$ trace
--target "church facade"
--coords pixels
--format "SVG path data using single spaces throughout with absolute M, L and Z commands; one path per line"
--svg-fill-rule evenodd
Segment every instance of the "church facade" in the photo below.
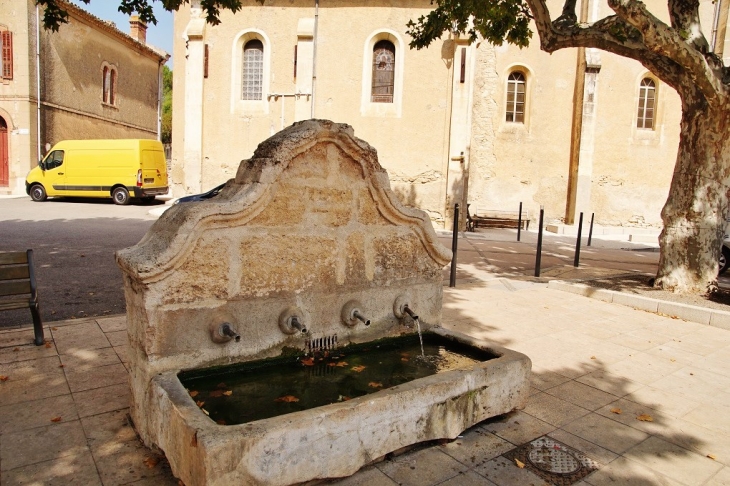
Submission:
M 536 35 L 529 49 L 469 42 L 453 33 L 423 50 L 410 50 L 406 23 L 430 12 L 430 0 L 265 0 L 244 0 L 242 9 L 235 14 L 223 11 L 219 26 L 207 25 L 197 1 L 175 14 L 175 57 L 172 174 L 174 196 L 201 192 L 232 178 L 241 160 L 250 158 L 257 144 L 295 121 L 320 117 L 353 125 L 356 136 L 374 145 L 395 191 L 405 203 L 425 210 L 437 226 L 450 227 L 454 203 L 471 204 L 471 211 L 516 211 L 521 203 L 532 216 L 543 206 L 547 219 L 574 223 L 580 212 L 595 213 L 596 222 L 606 225 L 660 227 L 660 211 L 668 194 L 679 138 L 680 102 L 676 93 L 637 62 L 593 49 L 567 49 L 550 55 L 541 51 Z M 728 1 L 702 0 L 702 20 L 706 31 L 712 27 L 715 52 L 725 51 Z M 606 5 L 596 0 L 589 0 L 588 21 L 609 15 Z M 653 12 L 666 12 L 666 2 L 648 1 Z M 562 2 L 550 2 L 551 10 L 559 12 Z

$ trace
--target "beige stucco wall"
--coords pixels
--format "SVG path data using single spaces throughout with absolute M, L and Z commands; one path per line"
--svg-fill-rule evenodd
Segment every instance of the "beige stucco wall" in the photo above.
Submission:
M 68 139 L 115 138 L 157 138 L 157 109 L 159 69 L 164 56 L 139 44 L 118 30 L 110 28 L 101 22 L 70 7 L 69 23 L 62 25 L 57 33 L 40 29 L 41 43 L 41 151 L 45 154 L 45 145 Z M 0 23 L 13 32 L 14 79 L 6 83 L 0 82 L 0 116 L 6 119 L 9 127 L 9 162 L 10 176 L 9 187 L 0 189 L 20 195 L 25 192 L 24 181 L 28 172 L 38 161 L 37 135 L 36 38 L 36 9 L 34 0 L 0 0 Z M 117 69 L 117 100 L 114 107 L 102 103 L 102 65 L 104 61 Z M 118 26 L 120 30 L 129 26 Z
M 368 2 L 366 7 L 343 1 L 323 1 L 319 10 L 315 117 L 345 122 L 353 126 L 358 134 L 376 146 L 381 163 L 389 171 L 395 191 L 406 202 L 429 210 L 435 219 L 442 217 L 439 202 L 442 198 L 444 166 L 448 148 L 443 140 L 448 133 L 450 63 L 442 59 L 442 41 L 427 50 L 418 51 L 407 49 L 406 23 L 409 19 L 428 11 L 429 0 L 413 0 L 391 8 L 391 2 L 379 1 Z M 250 29 L 257 29 L 269 39 L 270 60 L 269 84 L 263 88 L 265 93 L 296 93 L 298 80 L 293 77 L 293 61 L 299 20 L 314 18 L 313 2 L 296 0 L 292 2 L 267 2 L 265 7 L 255 4 L 247 5 L 235 15 L 223 13 L 220 26 L 205 26 L 204 40 L 209 50 L 209 77 L 203 80 L 203 155 L 202 189 L 207 189 L 231 177 L 241 159 L 249 157 L 258 143 L 298 119 L 295 113 L 310 115 L 310 102 L 306 97 L 292 98 L 282 98 L 267 100 L 265 110 L 245 112 L 232 107 L 232 99 L 239 96 L 233 81 L 232 56 L 240 56 L 240 49 L 234 45 L 237 36 Z M 368 38 L 378 31 L 392 31 L 400 38 L 403 61 L 404 85 L 402 101 L 397 113 L 362 113 L 363 78 L 364 55 Z M 186 59 L 185 40 L 177 35 L 174 53 L 176 57 L 173 135 L 173 180 L 182 185 L 183 176 L 182 161 L 183 141 L 180 127 L 184 122 L 184 103 Z M 190 19 L 190 9 L 175 14 L 175 32 L 184 33 Z M 300 72 L 306 59 L 299 53 L 298 64 Z M 179 184 L 178 191 L 185 191 Z
M 362 2 L 329 0 L 320 2 L 317 59 L 315 117 L 349 123 L 378 150 L 381 162 L 388 171 L 395 191 L 405 203 L 426 210 L 436 224 L 450 227 L 449 215 L 456 196 L 468 177 L 468 193 L 462 201 L 472 203 L 472 210 L 517 210 L 521 201 L 533 217 L 544 206 L 547 221 L 578 218 L 577 211 L 594 212 L 600 225 L 661 226 L 660 212 L 667 196 L 679 139 L 680 101 L 672 88 L 655 78 L 657 102 L 654 130 L 640 130 L 635 127 L 640 83 L 649 72 L 638 62 L 599 51 L 582 53 L 576 48 L 548 54 L 540 50 L 536 33 L 528 49 L 480 43 L 468 49 L 466 86 L 455 82 L 454 42 L 445 38 L 423 51 L 403 51 L 403 96 L 400 108 L 377 116 L 362 107 L 362 92 L 369 72 L 363 70 L 366 39 L 378 30 L 390 30 L 407 45 L 406 22 L 431 10 L 431 2 L 414 0 L 393 6 L 389 1 Z M 186 64 L 186 58 L 192 51 L 183 36 L 191 21 L 190 7 L 175 15 L 175 77 L 173 147 L 173 178 L 177 195 L 206 190 L 231 177 L 239 161 L 250 156 L 255 144 L 296 120 L 309 117 L 308 99 L 304 98 L 282 98 L 268 100 L 260 112 L 245 112 L 236 107 L 237 88 L 235 58 L 241 52 L 234 39 L 249 29 L 266 34 L 270 63 L 266 93 L 293 93 L 307 83 L 293 77 L 293 56 L 302 20 L 314 18 L 313 2 L 272 0 L 264 6 L 250 2 L 236 16 L 224 12 L 220 26 L 204 26 L 201 44 L 209 44 L 209 77 L 202 80 L 202 69 Z M 190 185 L 190 161 L 184 161 L 183 126 L 186 122 L 186 82 L 202 92 L 199 169 L 202 174 Z M 508 74 L 519 67 L 527 76 L 526 124 L 505 123 L 505 97 Z M 579 56 L 588 56 L 601 67 L 590 87 L 593 105 L 584 107 L 583 126 L 574 131 L 571 124 L 583 105 L 575 103 Z M 711 37 L 714 6 L 711 0 L 702 0 L 701 14 L 705 35 Z M 575 151 L 579 166 L 572 187 L 578 192 L 575 214 L 570 203 L 571 150 Z M 603 2 L 590 0 L 589 21 L 611 14 Z M 647 7 L 661 17 L 667 15 L 665 1 L 648 0 Z M 560 12 L 563 0 L 550 0 L 550 11 Z M 461 166 L 452 159 L 462 151 L 466 154 Z M 299 69 L 307 63 L 300 50 Z M 721 28 L 718 46 L 728 34 Z M 468 100 L 467 113 L 460 107 Z M 570 146 L 581 137 L 581 145 Z M 730 2 L 722 3 L 725 12 Z

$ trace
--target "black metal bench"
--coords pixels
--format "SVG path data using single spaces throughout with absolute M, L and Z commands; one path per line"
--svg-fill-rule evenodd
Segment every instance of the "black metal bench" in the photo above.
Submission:
M 35 337 L 34 345 L 44 345 L 44 334 L 39 309 L 39 303 L 31 250 L 24 251 L 10 252 L 0 252 L 0 311 L 25 308 L 29 307 L 33 320 Z

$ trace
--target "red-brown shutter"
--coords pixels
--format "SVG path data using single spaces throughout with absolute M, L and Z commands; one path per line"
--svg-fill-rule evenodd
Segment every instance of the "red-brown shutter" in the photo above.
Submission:
M 2 33 L 2 78 L 7 79 L 13 79 L 13 60 L 12 37 L 12 32 L 8 31 L 3 31 Z

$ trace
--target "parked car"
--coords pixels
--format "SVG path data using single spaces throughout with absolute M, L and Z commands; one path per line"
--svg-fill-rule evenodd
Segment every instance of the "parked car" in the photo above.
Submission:
M 178 199 L 173 204 L 192 202 L 197 202 L 209 199 L 217 196 L 226 184 L 227 183 L 223 183 L 204 193 L 193 195 L 185 196 Z
M 724 235 L 719 262 L 719 274 L 723 274 L 730 266 L 730 217 L 726 221 L 725 233 Z

